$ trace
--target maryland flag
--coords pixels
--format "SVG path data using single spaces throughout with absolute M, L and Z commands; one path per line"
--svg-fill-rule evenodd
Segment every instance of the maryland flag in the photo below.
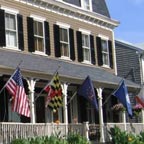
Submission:
M 57 72 L 52 79 L 44 89 L 48 94 L 48 96 L 46 98 L 46 106 L 45 104 L 46 108 L 48 106 L 50 108 L 54 111 L 58 109 L 60 107 L 61 107 L 63 102 L 61 101 L 63 101 L 62 96 L 62 89 L 61 84 L 59 78 L 58 72 Z

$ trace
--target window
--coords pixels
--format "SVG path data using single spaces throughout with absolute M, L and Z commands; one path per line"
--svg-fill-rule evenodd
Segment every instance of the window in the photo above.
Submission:
M 50 39 L 49 26 L 49 22 L 46 21 L 46 18 L 40 16 L 34 15 L 33 14 L 29 17 L 27 17 L 27 23 L 28 39 L 28 48 L 29 52 L 33 52 L 37 54 L 40 54 L 45 55 L 45 54 L 49 55 L 51 54 L 50 45 Z
M 86 10 L 92 10 L 92 1 L 90 0 L 81 0 L 81 4 L 82 8 L 84 8 Z
M 69 32 L 67 28 L 64 28 L 60 27 L 60 42 L 61 56 L 69 57 L 70 53 L 69 48 Z
M 101 39 L 102 53 L 103 66 L 104 65 L 110 66 L 109 65 L 109 52 L 108 45 L 108 41 L 104 39 Z
M 6 47 L 18 48 L 16 47 L 18 47 L 17 32 L 17 15 L 12 13 L 10 13 L 6 11 L 5 14 L 5 26 L 6 40 Z
M 34 20 L 34 41 L 35 51 L 44 52 L 44 29 L 43 22 L 37 21 L 38 20 Z
M 91 61 L 90 56 L 90 36 L 86 34 L 82 34 L 82 41 L 83 55 L 83 61 L 85 61 L 88 62 L 86 61 L 90 62 Z

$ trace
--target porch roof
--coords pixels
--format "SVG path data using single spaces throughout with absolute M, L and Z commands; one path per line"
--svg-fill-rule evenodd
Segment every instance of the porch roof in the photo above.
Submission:
M 79 64 L 74 64 L 73 62 L 69 61 L 65 61 L 61 59 L 55 59 L 48 56 L 39 55 L 26 52 L 16 51 L 6 50 L 0 49 L 0 73 L 2 74 L 6 74 L 11 75 L 21 60 L 22 62 L 20 66 L 22 73 L 23 77 L 31 77 L 41 79 L 51 80 L 52 77 L 57 68 L 59 67 L 58 71 L 60 76 L 61 81 L 71 83 L 77 84 L 81 84 L 88 74 L 91 78 L 93 82 L 95 87 L 112 88 L 116 88 L 121 80 L 122 80 L 122 78 L 115 75 L 109 72 L 108 72 L 101 68 L 95 66 Z M 126 83 L 130 91 L 134 91 L 140 88 L 140 86 L 130 81 L 126 80 Z

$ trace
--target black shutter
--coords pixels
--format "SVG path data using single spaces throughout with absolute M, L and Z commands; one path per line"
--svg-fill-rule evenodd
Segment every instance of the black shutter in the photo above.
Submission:
M 20 50 L 24 50 L 24 41 L 23 28 L 23 19 L 22 15 L 18 14 L 17 16 L 18 26 L 18 46 Z
M 29 52 L 34 52 L 35 51 L 34 42 L 34 31 L 33 22 L 33 18 L 27 17 L 27 24 L 28 38 L 28 46 Z
M 110 67 L 113 68 L 113 59 L 112 46 L 112 41 L 109 40 L 108 42 L 109 50 L 109 55 Z
M 69 34 L 70 44 L 70 58 L 71 60 L 75 60 L 75 53 L 74 40 L 74 33 L 73 29 L 70 28 L 69 30 Z
M 76 35 L 77 33 L 77 45 L 78 57 L 78 61 L 81 62 L 83 61 L 83 56 L 82 43 L 82 33 L 79 31 L 77 31 Z
M 0 9 L 0 22 L 1 20 L 0 25 L 0 46 L 6 46 L 6 42 L 5 29 L 5 17 L 4 12 L 5 14 L 4 10 Z
M 60 44 L 60 37 L 59 26 L 55 24 L 54 24 L 53 28 L 54 26 L 54 39 L 55 53 L 56 58 L 57 57 L 61 57 Z
M 102 54 L 102 49 L 101 42 L 101 38 L 100 37 L 96 37 L 97 49 L 97 53 L 98 61 L 98 65 L 101 66 L 103 65 Z
M 46 20 L 44 23 L 45 33 L 45 44 L 46 54 L 50 55 L 51 54 L 50 47 L 50 39 L 49 28 L 49 24 Z
M 95 65 L 96 62 L 95 58 L 95 54 L 94 43 L 94 36 L 90 35 L 90 41 L 91 55 L 91 63 Z

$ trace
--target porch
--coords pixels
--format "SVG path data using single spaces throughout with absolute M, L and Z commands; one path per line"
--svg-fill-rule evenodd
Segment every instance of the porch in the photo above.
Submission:
M 92 140 L 96 142 L 100 142 L 100 129 L 99 125 L 91 124 L 86 123 L 88 122 L 73 124 L 69 124 L 67 125 L 63 123 L 38 123 L 34 124 L 28 123 L 17 123 L 1 122 L 0 125 L 0 143 L 5 144 L 9 144 L 13 139 L 20 138 L 25 138 L 39 136 L 49 136 L 53 134 L 60 134 L 61 137 L 65 137 L 69 132 L 73 132 L 78 133 L 83 136 L 87 137 L 90 141 Z M 144 125 L 141 123 L 127 123 L 126 126 L 126 130 L 129 132 L 133 132 L 137 134 L 141 131 L 143 131 Z M 122 130 L 125 130 L 125 126 L 124 123 L 105 123 L 104 126 L 104 132 L 105 142 L 108 142 L 109 140 L 108 130 L 115 125 L 119 126 Z

